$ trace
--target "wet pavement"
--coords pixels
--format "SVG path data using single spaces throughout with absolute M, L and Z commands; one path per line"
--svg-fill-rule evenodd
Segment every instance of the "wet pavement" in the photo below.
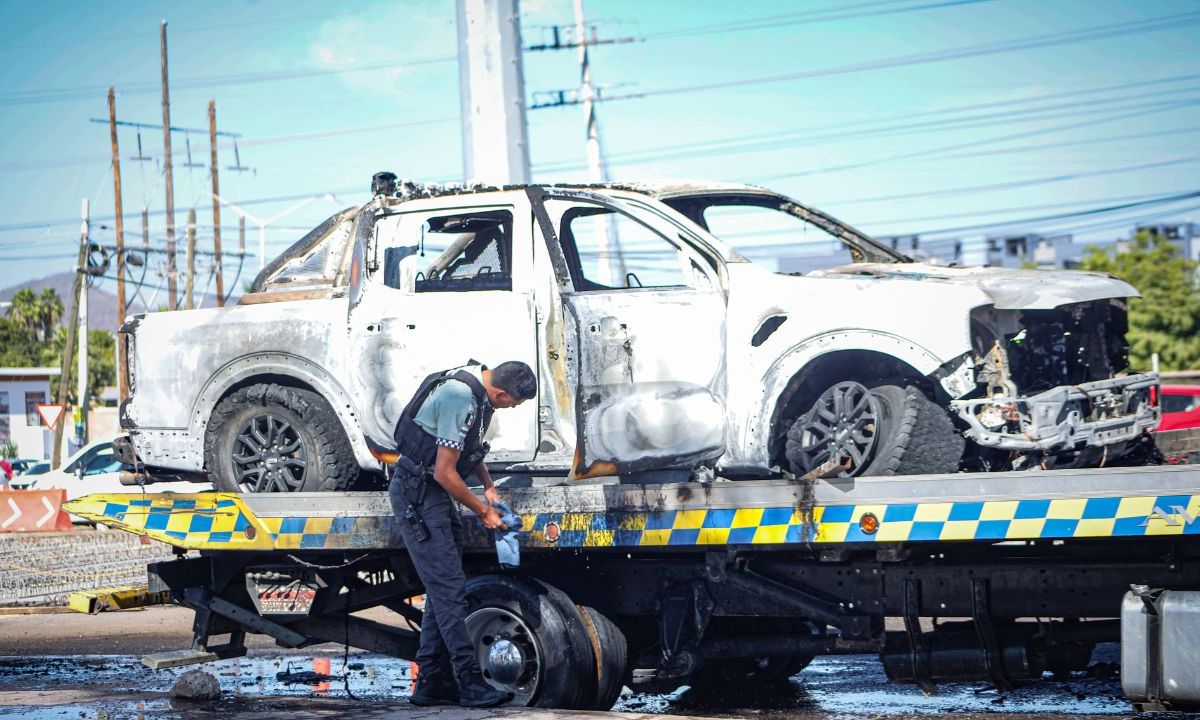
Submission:
M 0 657 L 0 718 L 107 720 L 118 718 L 184 718 L 411 717 L 480 718 L 498 715 L 473 711 L 434 712 L 412 708 L 405 703 L 410 687 L 410 663 L 367 653 L 306 655 L 257 652 L 249 657 L 202 666 L 219 678 L 224 699 L 202 704 L 171 700 L 166 693 L 185 668 L 151 672 L 134 655 Z M 681 689 L 666 695 L 635 694 L 626 690 L 614 711 L 659 715 L 715 717 L 759 717 L 781 719 L 939 716 L 966 717 L 990 716 L 1051 718 L 1068 716 L 1125 717 L 1133 715 L 1114 672 L 1118 652 L 1115 645 L 1098 648 L 1091 670 L 1063 680 L 1046 680 L 1001 693 L 980 682 L 943 685 L 937 696 L 925 697 L 914 687 L 889 685 L 876 658 L 868 656 L 822 658 L 778 688 Z M 333 676 L 329 681 L 313 681 L 312 671 Z M 532 712 L 521 710 L 514 715 L 532 718 Z M 557 712 L 538 716 L 559 717 Z

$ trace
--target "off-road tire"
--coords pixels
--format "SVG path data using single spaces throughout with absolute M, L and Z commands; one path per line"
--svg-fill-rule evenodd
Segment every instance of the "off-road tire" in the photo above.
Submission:
M 300 437 L 308 464 L 301 484 L 294 491 L 341 491 L 355 489 L 360 473 L 360 469 L 345 431 L 329 403 L 319 395 L 311 391 L 272 384 L 256 384 L 238 390 L 218 403 L 211 416 L 206 430 L 204 447 L 206 468 L 216 489 L 227 492 L 244 492 L 237 482 L 232 456 L 236 436 L 248 421 L 265 410 L 269 410 L 291 421 Z
M 865 468 L 854 474 L 861 476 L 898 475 L 956 472 L 965 447 L 965 439 L 955 427 L 946 411 L 931 401 L 918 389 L 912 386 L 880 385 L 869 390 L 879 402 L 881 410 L 870 459 Z M 799 450 L 807 414 L 796 418 L 788 432 L 785 455 L 793 471 L 799 475 L 806 473 Z
M 870 391 L 879 399 L 883 408 L 883 431 L 876 446 L 874 459 L 862 476 L 946 473 L 956 472 L 965 447 L 965 439 L 955 427 L 946 411 L 931 401 L 918 389 L 912 386 L 880 385 Z

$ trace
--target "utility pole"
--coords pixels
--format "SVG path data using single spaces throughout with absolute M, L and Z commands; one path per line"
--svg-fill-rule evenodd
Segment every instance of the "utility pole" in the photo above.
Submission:
M 85 266 L 81 271 L 82 281 L 80 285 L 79 306 L 78 348 L 77 357 L 78 362 L 77 375 L 77 390 L 78 406 L 81 420 L 77 439 L 80 447 L 86 444 L 88 440 L 88 413 L 90 402 L 88 395 L 88 355 L 89 351 L 88 334 L 89 327 L 88 314 L 88 302 L 89 278 L 85 259 Z
M 82 200 L 81 213 L 81 235 L 68 322 L 66 326 L 66 334 L 56 403 L 66 408 L 68 398 L 68 388 L 70 387 L 78 320 L 80 314 L 79 299 L 84 282 L 89 242 L 89 212 L 88 199 Z M 66 421 L 64 417 L 55 427 L 51 464 L 52 468 L 59 468 L 61 461 L 62 436 Z
M 244 215 L 239 215 L 239 221 L 238 225 L 239 231 L 239 254 L 243 256 L 245 255 L 245 237 L 246 219 Z
M 126 370 L 124 337 L 119 331 L 126 314 L 125 271 L 122 194 L 115 103 L 115 89 L 110 86 L 108 94 L 110 132 L 114 181 L 116 251 L 117 259 L 117 313 L 116 358 L 118 394 L 119 401 L 124 401 L 128 394 L 128 376 Z
M 177 277 L 172 164 L 167 42 L 167 21 L 163 19 L 160 30 L 161 70 L 163 122 L 166 207 L 167 269 L 168 277 L 168 310 L 177 310 Z
M 219 194 L 216 120 L 215 109 L 215 101 L 210 99 L 208 105 L 210 148 L 211 187 L 212 195 L 213 230 L 215 274 L 217 306 L 223 308 L 225 300 L 223 281 L 220 211 Z
M 187 272 L 185 288 L 185 309 L 194 309 L 194 282 L 196 231 L 196 213 L 194 208 L 188 208 L 186 236 L 187 240 Z
M 141 222 L 143 246 L 143 251 L 148 251 L 150 246 L 148 212 L 148 208 L 143 206 L 141 214 Z M 151 310 L 151 308 L 144 308 L 147 310 Z
M 609 180 L 607 164 L 604 157 L 595 105 L 595 91 L 592 85 L 589 52 L 589 43 L 586 37 L 587 28 L 584 15 L 583 0 L 574 0 L 575 32 L 579 58 L 581 78 L 580 93 L 583 105 L 586 127 L 586 153 L 588 158 L 589 178 L 592 182 L 603 183 Z M 605 240 L 606 253 L 602 263 L 608 284 L 613 287 L 624 287 L 627 283 L 627 274 L 618 234 L 615 215 L 608 214 L 595 217 L 596 230 Z
M 463 127 L 464 179 L 498 184 L 531 182 L 518 0 L 456 0 Z

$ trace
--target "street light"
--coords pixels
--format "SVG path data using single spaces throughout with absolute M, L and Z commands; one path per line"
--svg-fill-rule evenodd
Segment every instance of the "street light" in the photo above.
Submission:
M 334 203 L 341 203 L 331 192 L 306 198 L 292 205 L 280 212 L 264 220 L 216 194 L 212 194 L 212 197 L 222 204 L 229 207 L 240 216 L 249 220 L 259 226 L 259 250 L 258 255 L 260 272 L 265 266 L 266 226 L 307 205 L 316 200 L 324 200 Z

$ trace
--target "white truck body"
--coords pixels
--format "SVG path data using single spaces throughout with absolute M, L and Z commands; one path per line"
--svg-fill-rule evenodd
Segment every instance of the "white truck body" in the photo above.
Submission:
M 421 377 L 475 359 L 489 364 L 522 359 L 539 373 L 537 400 L 495 415 L 489 461 L 510 468 L 582 478 L 648 471 L 713 469 L 727 476 L 768 476 L 788 467 L 784 436 L 813 403 L 813 388 L 842 368 L 902 375 L 899 385 L 916 384 L 954 421 L 956 434 L 996 453 L 1061 456 L 1086 464 L 1095 450 L 1115 459 L 1159 418 L 1148 393 L 1156 374 L 1125 375 L 1125 300 L 1138 292 L 1120 279 L 1093 274 L 936 266 L 908 261 L 831 218 L 758 188 L 694 184 L 690 186 L 403 190 L 333 217 L 264 271 L 253 292 L 234 307 L 141 315 L 126 323 L 132 393 L 121 413 L 139 462 L 151 468 L 205 472 L 205 430 L 218 403 L 247 383 L 270 382 L 306 388 L 322 396 L 337 414 L 360 468 L 377 469 L 370 445 L 389 446 L 395 422 Z M 724 205 L 770 207 L 843 239 L 858 262 L 797 276 L 782 275 L 750 262 L 705 228 L 703 209 L 710 200 Z M 1039 349 L 1043 337 L 1081 336 L 1086 329 L 1095 340 Z

